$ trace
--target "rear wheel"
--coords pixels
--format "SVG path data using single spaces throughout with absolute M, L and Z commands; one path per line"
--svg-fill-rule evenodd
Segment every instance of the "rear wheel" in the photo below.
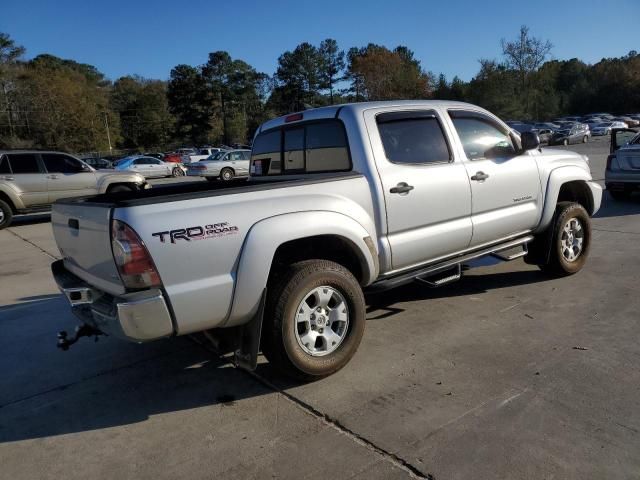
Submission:
M 220 176 L 220 178 L 224 181 L 229 181 L 233 179 L 234 177 L 234 173 L 232 169 L 230 168 L 225 168 L 221 171 Z
M 549 228 L 554 228 L 553 237 L 550 246 L 549 262 L 539 267 L 545 272 L 557 276 L 571 275 L 581 270 L 586 262 L 590 250 L 591 232 L 591 223 L 589 215 L 581 204 L 569 202 L 561 202 L 557 205 L 553 223 Z
M 11 225 L 13 217 L 13 212 L 9 204 L 2 200 L 0 200 L 0 230 L 1 230 Z
M 180 177 L 185 175 L 183 170 L 179 167 L 175 167 L 172 171 L 172 176 L 175 177 Z
M 346 268 L 334 262 L 323 260 L 307 260 L 290 265 L 270 283 L 262 339 L 262 351 L 271 363 L 286 374 L 297 379 L 307 381 L 319 379 L 337 371 L 346 365 L 355 353 L 363 336 L 365 323 L 365 306 L 363 293 L 357 280 Z
M 586 136 L 583 136 L 582 142 L 585 143 L 589 142 L 588 141 L 588 136 L 584 135 Z
M 565 138 L 563 141 L 563 145 L 566 146 L 570 145 L 569 144 L 569 140 Z

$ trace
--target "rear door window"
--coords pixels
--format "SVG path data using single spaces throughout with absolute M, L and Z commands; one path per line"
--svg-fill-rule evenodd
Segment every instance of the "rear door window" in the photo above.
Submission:
M 338 122 L 329 122 L 318 124 L 311 124 L 306 127 L 306 171 L 310 172 L 327 171 L 344 171 L 350 169 L 350 162 L 346 136 L 343 126 Z
M 452 159 L 446 139 L 438 118 L 431 112 L 394 112 L 387 114 L 380 114 L 376 119 L 387 159 L 392 163 L 407 164 L 419 164 L 446 163 Z
M 8 155 L 12 171 L 15 174 L 22 174 L 41 173 L 36 154 L 26 154 L 12 154 Z

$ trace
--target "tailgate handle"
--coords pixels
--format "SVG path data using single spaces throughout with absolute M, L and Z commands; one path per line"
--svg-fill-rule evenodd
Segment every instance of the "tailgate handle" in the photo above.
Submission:
M 76 219 L 70 219 L 69 218 L 68 223 L 69 228 L 77 230 L 79 230 L 79 221 Z

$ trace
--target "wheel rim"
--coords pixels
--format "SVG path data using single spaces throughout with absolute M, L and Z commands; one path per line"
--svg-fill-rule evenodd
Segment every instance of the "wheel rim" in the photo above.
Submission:
M 348 306 L 342 294 L 334 288 L 327 286 L 319 286 L 306 294 L 296 310 L 295 333 L 298 344 L 307 354 L 315 357 L 324 356 L 336 351 L 346 337 L 349 325 L 349 311 Z
M 577 260 L 583 251 L 584 243 L 584 229 L 581 221 L 577 218 L 573 217 L 567 221 L 562 231 L 561 244 L 562 254 L 565 260 L 569 262 L 573 262 Z
M 568 145 L 568 140 L 565 139 L 563 142 L 563 143 L 565 146 Z
M 183 176 L 184 174 L 180 168 L 175 168 L 173 172 L 173 176 L 176 177 Z
M 228 170 L 225 170 L 223 173 L 223 179 L 227 180 L 231 179 L 232 175 L 231 174 Z
M 5 215 L 4 211 L 0 208 L 0 224 L 2 224 L 5 220 Z

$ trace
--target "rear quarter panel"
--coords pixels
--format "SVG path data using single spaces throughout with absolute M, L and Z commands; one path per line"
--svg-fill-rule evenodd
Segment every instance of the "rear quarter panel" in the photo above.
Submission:
M 246 237 L 253 225 L 267 218 L 298 212 L 331 211 L 347 215 L 361 225 L 375 239 L 375 227 L 372 221 L 373 211 L 367 179 L 361 177 L 349 179 L 225 195 L 115 209 L 114 218 L 131 225 L 145 243 L 156 265 L 174 312 L 178 334 L 184 334 L 222 326 L 229 316 L 233 299 L 238 267 Z M 196 240 L 173 239 L 166 233 L 162 242 L 159 233 L 188 228 L 201 228 L 212 232 L 221 231 Z M 260 253 L 267 258 L 273 257 L 273 244 L 266 241 L 264 251 Z M 332 225 L 324 225 L 326 235 L 332 233 Z M 253 244 L 252 248 L 261 248 L 259 243 Z M 257 299 L 265 285 L 257 292 Z

